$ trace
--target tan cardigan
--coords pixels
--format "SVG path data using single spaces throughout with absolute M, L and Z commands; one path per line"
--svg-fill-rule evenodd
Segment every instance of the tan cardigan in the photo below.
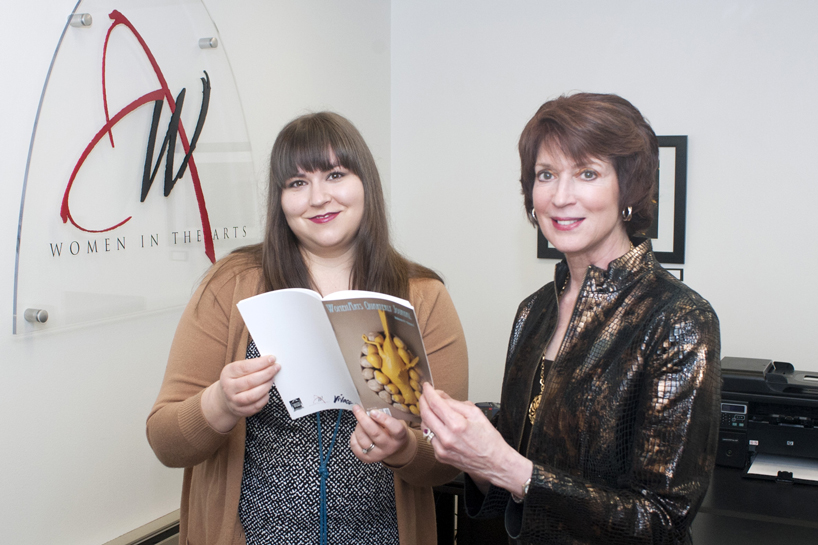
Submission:
M 195 545 L 245 545 L 245 539 L 238 512 L 245 448 L 245 422 L 243 418 L 230 432 L 222 434 L 210 427 L 201 410 L 201 396 L 204 389 L 218 380 L 225 365 L 245 358 L 249 335 L 236 306 L 237 302 L 260 292 L 261 269 L 240 266 L 236 260 L 226 259 L 213 268 L 187 305 L 176 331 L 160 393 L 147 421 L 148 441 L 161 462 L 167 466 L 185 468 L 181 504 L 180 543 Z M 435 280 L 419 279 L 410 282 L 410 300 L 415 308 L 436 386 L 458 399 L 467 399 L 468 374 L 466 345 L 460 321 L 444 285 Z M 400 468 L 393 468 L 400 545 L 423 545 L 436 543 L 435 514 L 432 487 L 450 481 L 459 471 L 435 461 L 432 448 L 422 438 L 418 429 L 412 429 L 418 439 L 418 451 L 412 461 Z

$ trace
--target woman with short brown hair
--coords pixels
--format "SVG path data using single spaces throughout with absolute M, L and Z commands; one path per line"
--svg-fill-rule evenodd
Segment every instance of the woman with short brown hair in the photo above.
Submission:
M 535 164 L 542 145 L 579 160 L 595 157 L 602 158 L 612 163 L 617 175 L 619 190 L 619 205 L 624 212 L 631 208 L 630 218 L 625 224 L 626 231 L 630 237 L 648 228 L 653 220 L 658 166 L 658 142 L 654 131 L 636 108 L 618 95 L 580 93 L 548 101 L 542 105 L 523 130 L 518 146 L 521 159 L 521 182 L 527 214 L 533 210 L 532 197 L 535 175 Z M 530 216 L 529 220 L 536 225 L 536 221 Z
M 566 256 L 556 267 L 555 279 L 520 303 L 509 341 L 500 408 L 495 428 L 474 405 L 452 399 L 444 392 L 425 387 L 419 406 L 428 439 L 438 459 L 466 471 L 466 506 L 470 515 L 485 517 L 504 515 L 510 543 L 587 544 L 690 544 L 690 525 L 704 497 L 714 465 L 720 388 L 718 318 L 708 302 L 663 269 L 652 254 L 650 241 L 630 236 L 649 226 L 658 159 L 657 138 L 638 110 L 619 96 L 580 93 L 546 102 L 528 123 L 520 139 L 521 179 L 526 209 L 552 245 Z

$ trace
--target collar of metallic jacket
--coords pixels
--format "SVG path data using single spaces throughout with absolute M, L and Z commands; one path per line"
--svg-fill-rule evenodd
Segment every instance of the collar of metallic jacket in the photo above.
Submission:
M 628 286 L 638 279 L 641 275 L 658 265 L 653 255 L 651 241 L 645 238 L 632 237 L 631 241 L 634 247 L 624 255 L 610 262 L 607 271 L 593 265 L 588 267 L 583 284 L 583 290 L 587 289 L 593 292 L 599 292 L 608 293 L 620 290 Z M 569 270 L 566 262 L 563 258 L 556 266 L 554 278 L 557 286 L 564 286 Z

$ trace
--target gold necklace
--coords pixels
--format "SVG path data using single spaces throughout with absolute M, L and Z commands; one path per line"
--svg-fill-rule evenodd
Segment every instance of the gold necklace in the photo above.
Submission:
M 540 385 L 540 393 L 533 398 L 530 404 L 528 414 L 529 420 L 533 426 L 535 420 L 536 414 L 541 401 L 544 388 L 545 360 L 546 362 L 545 354 L 545 350 L 544 350 L 539 363 L 540 367 L 540 377 L 539 381 Z M 563 294 L 567 287 L 570 280 L 570 274 L 567 275 L 563 285 L 559 293 L 559 297 Z
M 540 394 L 536 395 L 531 402 L 529 407 L 528 414 L 529 420 L 532 425 L 534 424 L 536 413 L 541 401 L 542 395 L 544 388 L 544 378 L 545 356 L 544 352 L 540 360 Z
M 545 359 L 545 352 L 543 352 L 540 361 L 540 377 L 539 381 L 540 385 L 540 393 L 533 398 L 530 404 L 528 412 L 529 420 L 533 426 L 535 420 L 536 414 L 542 398 L 542 394 L 544 390 Z M 570 275 L 567 275 L 564 283 L 558 295 L 561 296 L 567 287 L 570 279 Z M 633 242 L 629 241 L 630 246 L 628 252 L 634 249 Z

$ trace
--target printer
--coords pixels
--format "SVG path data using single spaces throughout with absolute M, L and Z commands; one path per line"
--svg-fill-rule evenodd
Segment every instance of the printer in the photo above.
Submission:
M 818 373 L 796 371 L 790 363 L 754 358 L 724 357 L 721 362 L 722 386 L 721 415 L 716 463 L 723 466 L 743 468 L 746 476 L 772 479 L 780 482 L 818 484 Z

